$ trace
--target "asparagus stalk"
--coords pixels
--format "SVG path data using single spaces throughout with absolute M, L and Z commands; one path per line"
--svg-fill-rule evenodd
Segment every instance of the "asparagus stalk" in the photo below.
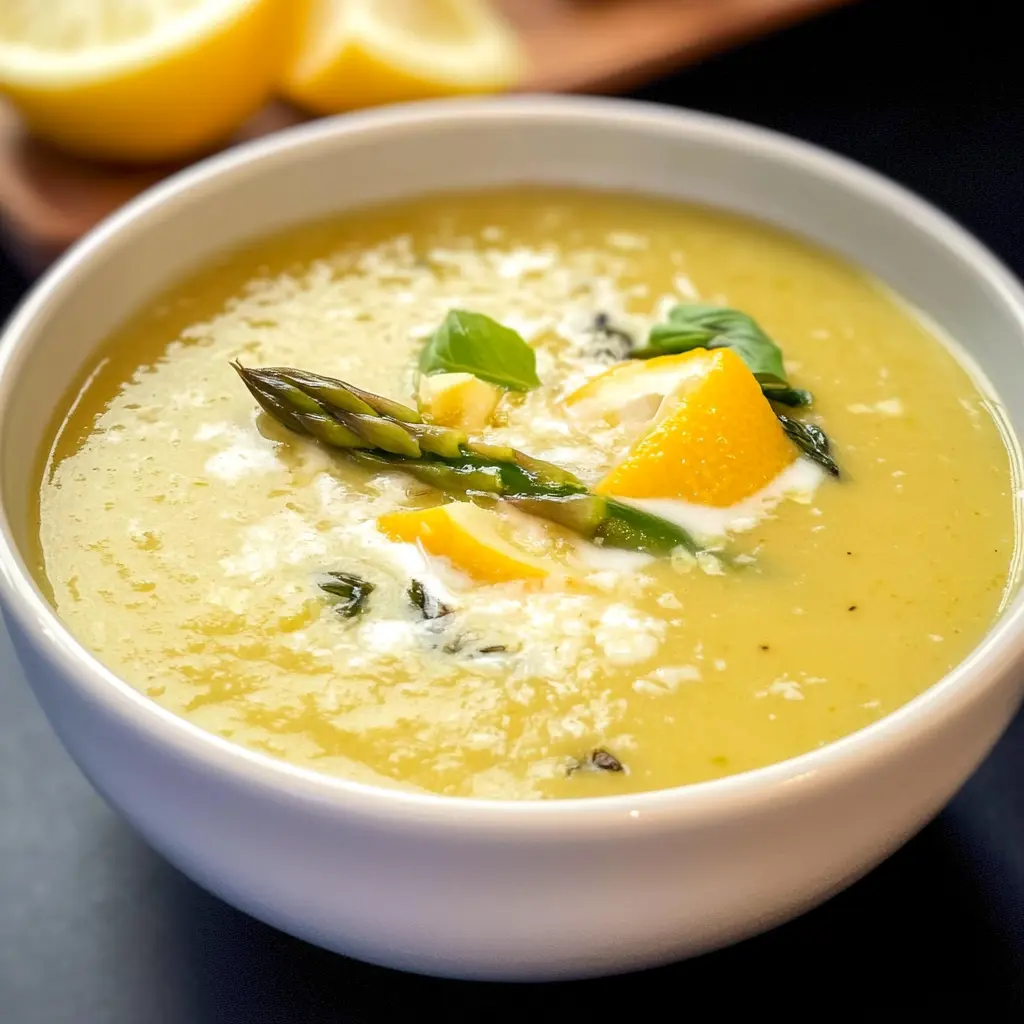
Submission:
M 405 472 L 457 499 L 481 502 L 502 500 L 526 512 L 559 524 L 596 543 L 611 547 L 663 555 L 681 547 L 694 554 L 699 549 L 688 533 L 667 520 L 590 491 L 575 475 L 553 464 L 529 456 L 513 448 L 473 440 L 460 431 L 425 423 L 417 412 L 401 404 L 361 390 L 345 382 L 290 368 L 246 368 L 237 362 L 231 364 L 260 406 L 269 416 L 296 433 L 310 437 L 371 469 Z

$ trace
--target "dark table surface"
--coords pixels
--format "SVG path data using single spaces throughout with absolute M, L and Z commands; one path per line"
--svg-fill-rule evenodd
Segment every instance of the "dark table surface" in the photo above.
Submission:
M 664 1013 L 653 1001 L 668 1002 L 668 1012 L 729 1020 L 729 1011 L 778 1009 L 796 1019 L 824 1016 L 887 1021 L 905 1013 L 987 1022 L 1024 1021 L 1024 716 L 943 814 L 888 862 L 827 905 L 774 932 L 717 954 L 643 974 L 590 982 L 518 987 L 433 981 L 350 962 L 285 936 L 228 907 L 172 870 L 92 793 L 50 733 L 0 632 L 0 1022 L 14 1024 L 299 1024 L 400 1021 L 438 1012 L 450 1022 L 515 1017 L 583 1022 Z M 919 191 L 970 227 L 1019 273 L 1024 274 L 1024 75 L 1008 1 L 938 4 L 927 0 L 865 0 L 853 6 L 645 89 L 644 98 L 723 113 L 781 129 L 851 155 Z M 27 284 L 0 255 L 0 318 Z

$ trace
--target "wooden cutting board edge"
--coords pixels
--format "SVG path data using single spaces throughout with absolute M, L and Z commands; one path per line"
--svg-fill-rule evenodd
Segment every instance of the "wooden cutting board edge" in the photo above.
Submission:
M 629 0 L 585 7 L 556 0 L 548 5 L 554 12 L 539 22 L 536 0 L 505 0 L 511 19 L 524 22 L 529 10 L 534 24 L 524 24 L 524 40 L 536 72 L 518 91 L 526 93 L 573 93 L 612 94 L 635 88 L 703 58 L 852 2 L 847 0 Z M 0 102 L 0 216 L 6 248 L 29 273 L 37 273 L 110 212 L 179 168 L 116 169 L 79 162 L 27 137 L 12 109 Z M 274 103 L 259 113 L 231 141 L 232 145 L 305 120 L 304 115 L 282 103 Z M 576 62 L 558 59 L 573 44 L 577 52 Z

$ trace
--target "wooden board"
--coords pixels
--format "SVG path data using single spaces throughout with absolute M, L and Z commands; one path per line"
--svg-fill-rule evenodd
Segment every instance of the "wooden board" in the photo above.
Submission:
M 520 32 L 530 61 L 531 75 L 520 85 L 521 91 L 611 93 L 630 88 L 710 54 L 838 6 L 851 0 L 498 0 Z M 150 185 L 176 170 L 179 166 L 139 169 L 116 168 L 74 160 L 26 136 L 12 110 L 0 102 L 0 214 L 8 246 L 27 269 L 37 272 L 106 215 Z M 280 103 L 269 106 L 249 122 L 229 144 L 265 134 L 303 119 L 298 112 Z

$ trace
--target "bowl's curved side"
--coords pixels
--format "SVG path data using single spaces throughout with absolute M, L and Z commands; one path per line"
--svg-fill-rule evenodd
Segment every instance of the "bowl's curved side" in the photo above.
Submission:
M 679 790 L 564 804 L 504 804 L 404 794 L 314 775 L 229 744 L 165 712 L 107 671 L 75 642 L 51 611 L 25 568 L 34 454 L 51 410 L 103 335 L 139 302 L 223 246 L 338 209 L 434 189 L 529 181 L 624 189 L 686 198 L 756 214 L 836 248 L 880 275 L 955 336 L 967 339 L 983 371 L 1000 379 L 1013 423 L 1024 424 L 1024 301 L 1016 284 L 989 254 L 942 216 L 879 177 L 811 147 L 729 121 L 626 103 L 562 98 L 447 102 L 379 112 L 295 129 L 202 164 L 143 197 L 88 237 L 55 267 L 11 323 L 0 349 L 0 600 L 16 646 L 46 712 L 83 771 L 159 850 L 198 881 L 270 923 L 335 949 L 394 966 L 464 976 L 536 978 L 602 972 L 658 962 L 737 939 L 808 906 L 876 863 L 939 809 L 997 739 L 1019 701 L 1024 609 L 1017 601 L 983 645 L 941 684 L 882 722 L 818 752 L 745 775 Z
M 93 785 L 170 863 L 226 901 L 277 928 L 337 952 L 398 969 L 458 978 L 529 981 L 587 977 L 649 967 L 712 950 L 782 923 L 840 890 L 890 854 L 938 812 L 999 737 L 1017 706 L 1020 686 L 1008 672 L 963 714 L 885 758 L 863 765 L 827 787 L 800 776 L 789 781 L 785 798 L 705 821 L 683 822 L 643 810 L 643 800 L 606 823 L 599 839 L 566 820 L 563 832 L 539 835 L 529 827 L 463 829 L 393 817 L 373 820 L 300 800 L 249 777 L 211 774 L 202 764 L 133 730 L 111 708 L 93 701 L 15 628 L 13 642 L 55 731 Z

